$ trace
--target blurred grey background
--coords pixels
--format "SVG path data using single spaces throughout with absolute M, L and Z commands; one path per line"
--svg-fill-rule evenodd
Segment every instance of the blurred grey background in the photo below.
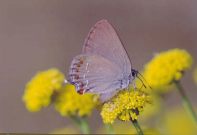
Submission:
M 139 69 L 143 69 L 143 65 L 151 59 L 154 53 L 172 48 L 183 48 L 187 50 L 193 55 L 194 59 L 197 59 L 197 1 L 193 0 L 132 0 L 58 0 L 0 0 L 0 132 L 23 132 L 46 133 L 58 128 L 73 124 L 69 119 L 63 118 L 51 108 L 45 109 L 37 113 L 29 113 L 25 108 L 21 98 L 23 94 L 25 85 L 36 72 L 40 70 L 45 70 L 52 67 L 56 67 L 66 74 L 70 63 L 73 57 L 80 53 L 84 40 L 91 26 L 99 20 L 104 18 L 111 22 L 117 30 L 132 60 L 134 68 Z M 192 68 L 182 80 L 185 88 L 187 88 L 187 94 L 195 106 L 196 88 L 191 77 L 192 73 Z M 179 104 L 180 97 L 174 92 L 169 97 L 167 104 L 172 105 Z M 99 127 L 101 122 L 99 113 L 95 112 L 90 122 L 95 127 Z

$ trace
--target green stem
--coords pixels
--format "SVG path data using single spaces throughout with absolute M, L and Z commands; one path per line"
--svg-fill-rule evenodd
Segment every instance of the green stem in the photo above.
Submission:
M 81 117 L 71 116 L 73 117 L 71 117 L 74 122 L 79 126 L 82 133 L 83 134 L 90 134 L 90 129 L 86 119 Z
M 131 120 L 133 124 L 136 129 L 138 135 L 144 135 L 142 130 L 137 120 Z
M 105 124 L 105 129 L 106 127 L 107 134 L 115 134 L 113 127 L 111 124 Z
M 186 95 L 184 90 L 181 84 L 179 83 L 181 82 L 176 81 L 175 83 L 180 95 L 181 95 L 182 99 L 183 106 L 185 107 L 185 108 L 189 113 L 192 117 L 195 122 L 197 123 L 197 116 L 193 108 L 191 103 Z

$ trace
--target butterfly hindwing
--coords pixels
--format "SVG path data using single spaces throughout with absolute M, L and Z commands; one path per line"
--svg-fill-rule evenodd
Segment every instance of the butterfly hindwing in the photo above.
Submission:
M 106 93 L 101 93 L 100 96 L 100 101 L 103 102 L 104 102 L 108 100 L 117 94 L 118 91 L 114 91 Z
M 120 80 L 122 77 L 121 70 L 115 64 L 104 58 L 100 56 L 96 55 L 89 55 L 84 54 L 80 55 L 79 55 L 74 58 L 71 64 L 69 74 L 69 81 L 73 84 L 75 85 L 77 91 L 82 94 L 86 92 L 97 93 L 97 94 L 110 92 L 114 90 L 118 89 L 121 87 L 121 83 Z

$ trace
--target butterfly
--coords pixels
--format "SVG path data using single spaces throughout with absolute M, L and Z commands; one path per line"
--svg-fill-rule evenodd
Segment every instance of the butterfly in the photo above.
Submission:
M 86 39 L 85 40 L 81 54 L 74 57 L 70 65 L 68 81 L 75 86 L 76 89 L 79 94 L 83 94 L 87 92 L 91 93 L 100 94 L 100 100 L 103 102 L 107 101 L 115 95 L 122 89 L 128 88 L 129 84 L 131 84 L 137 75 L 138 71 L 132 68 L 131 62 L 129 57 L 114 28 L 108 21 L 103 19 L 97 22 L 90 30 Z

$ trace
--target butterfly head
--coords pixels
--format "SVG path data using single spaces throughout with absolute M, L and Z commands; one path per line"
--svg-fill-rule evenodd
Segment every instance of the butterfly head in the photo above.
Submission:
M 135 76 L 136 78 L 139 72 L 137 70 L 133 69 L 131 69 L 131 71 L 130 78 L 134 78 L 135 80 Z
M 129 76 L 129 83 L 131 83 L 137 76 L 138 75 L 138 71 L 134 69 L 131 69 L 131 74 Z
M 144 83 L 143 80 L 147 83 L 144 77 L 143 77 L 143 75 L 139 73 L 140 72 L 134 69 L 131 69 L 131 75 L 130 75 L 130 80 L 134 80 L 137 77 L 141 81 L 144 87 L 144 88 L 147 88 L 147 86 Z M 151 90 L 152 89 L 151 86 L 148 85 Z M 141 79 L 141 77 L 143 78 Z M 144 79 L 142 80 L 142 79 Z
M 126 85 L 128 86 L 129 84 L 133 82 L 133 81 L 137 76 L 138 71 L 134 69 L 131 69 L 131 73 L 128 77 L 128 80 Z

